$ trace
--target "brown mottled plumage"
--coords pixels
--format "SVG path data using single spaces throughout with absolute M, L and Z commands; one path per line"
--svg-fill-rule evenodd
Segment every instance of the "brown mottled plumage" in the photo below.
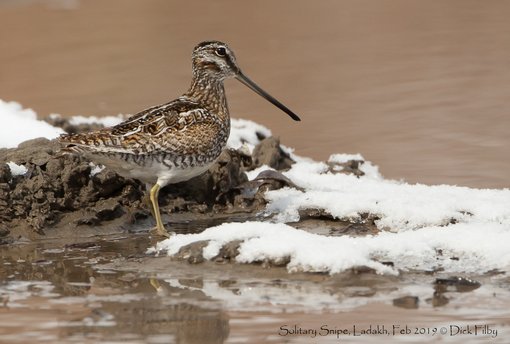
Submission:
M 224 79 L 234 77 L 284 111 L 296 121 L 299 117 L 259 87 L 244 75 L 238 67 L 233 53 L 226 44 L 215 41 L 201 43 L 195 47 L 192 55 L 193 79 L 189 90 L 182 96 L 171 102 L 150 108 L 134 115 L 125 121 L 115 126 L 90 133 L 61 135 L 60 141 L 64 146 L 63 151 L 78 153 L 82 154 L 91 160 L 109 167 L 125 177 L 135 178 L 153 185 L 150 196 L 157 224 L 157 233 L 168 236 L 162 223 L 157 200 L 159 189 L 169 184 L 188 180 L 206 171 L 217 158 L 226 144 L 230 130 L 230 118 L 223 83 Z

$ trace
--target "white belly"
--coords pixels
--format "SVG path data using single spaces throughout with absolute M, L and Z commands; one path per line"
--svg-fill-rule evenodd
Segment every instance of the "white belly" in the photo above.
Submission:
M 169 170 L 163 170 L 158 173 L 157 183 L 162 187 L 166 185 L 186 181 L 202 174 L 207 171 L 212 164 L 213 163 L 202 166 L 198 166 L 184 169 L 180 168 L 173 168 Z
M 139 165 L 119 159 L 115 159 L 94 154 L 89 156 L 90 159 L 111 169 L 123 177 L 137 179 L 145 183 L 153 185 L 157 183 L 162 187 L 167 186 L 165 185 L 186 181 L 207 171 L 214 161 L 205 164 L 201 166 L 182 168 L 174 166 L 170 168 L 164 164 L 158 162 L 154 160 L 150 161 L 144 166 Z

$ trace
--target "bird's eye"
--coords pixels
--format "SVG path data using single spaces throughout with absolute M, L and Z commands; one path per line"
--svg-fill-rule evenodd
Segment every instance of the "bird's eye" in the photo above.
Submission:
M 226 55 L 226 49 L 223 47 L 218 47 L 215 51 L 216 55 L 217 55 L 221 57 L 227 56 Z

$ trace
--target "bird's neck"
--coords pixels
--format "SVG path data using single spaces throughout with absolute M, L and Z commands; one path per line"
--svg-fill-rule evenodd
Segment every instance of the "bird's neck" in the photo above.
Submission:
M 210 77 L 206 74 L 194 73 L 191 85 L 189 89 L 184 95 L 199 103 L 208 110 L 216 114 L 228 117 L 228 108 L 224 89 L 223 80 Z

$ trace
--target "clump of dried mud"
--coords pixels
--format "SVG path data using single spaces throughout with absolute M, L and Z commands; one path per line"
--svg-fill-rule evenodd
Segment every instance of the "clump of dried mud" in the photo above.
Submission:
M 30 239 L 42 236 L 79 236 L 135 229 L 141 220 L 152 224 L 149 208 L 144 200 L 146 186 L 133 179 L 126 179 L 107 169 L 93 174 L 94 165 L 80 156 L 60 154 L 58 141 L 41 138 L 27 141 L 12 149 L 0 149 L 0 243 L 7 243 L 22 237 Z M 187 182 L 172 185 L 162 190 L 159 198 L 163 214 L 186 214 L 188 219 L 223 217 L 227 214 L 255 214 L 266 206 L 263 192 L 287 186 L 295 187 L 292 182 L 279 172 L 289 169 L 294 162 L 282 149 L 277 138 L 258 136 L 262 138 L 251 156 L 240 150 L 226 149 L 208 172 Z M 89 131 L 98 127 L 89 125 L 72 126 L 63 118 L 51 124 L 60 126 L 70 132 Z M 245 172 L 266 164 L 278 171 L 265 171 L 252 181 L 248 181 Z M 24 175 L 13 175 L 7 161 L 25 166 L 28 170 Z M 357 168 L 360 162 L 348 162 L 343 170 L 358 175 L 363 173 Z

